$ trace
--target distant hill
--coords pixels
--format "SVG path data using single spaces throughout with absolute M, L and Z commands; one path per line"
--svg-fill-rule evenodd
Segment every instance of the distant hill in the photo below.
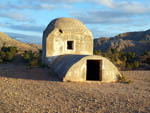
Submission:
M 150 52 L 150 30 L 145 30 L 147 31 L 131 32 L 124 33 L 117 35 L 118 36 L 108 38 L 104 37 L 96 39 L 94 39 L 94 50 L 102 50 L 100 51 L 105 52 L 109 49 L 114 48 L 118 50 L 119 51 L 130 51 L 135 52 L 139 54 L 144 52 L 145 51 L 149 50 Z
M 10 37 L 6 34 L 2 32 L 0 32 L 0 48 L 4 46 L 14 46 L 21 50 L 28 50 L 37 51 L 40 47 L 41 49 L 41 46 L 36 44 L 27 44 L 14 39 Z

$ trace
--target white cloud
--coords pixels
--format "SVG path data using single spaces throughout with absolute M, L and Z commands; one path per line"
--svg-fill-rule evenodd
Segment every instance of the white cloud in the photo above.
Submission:
M 70 14 L 76 18 L 77 18 L 87 24 L 116 24 L 127 23 L 132 22 L 132 18 L 131 17 L 135 15 L 128 13 L 125 12 L 123 13 L 119 11 L 103 11 L 97 10 L 99 11 L 90 11 L 82 13 L 80 12 L 71 12 Z
M 134 2 L 136 1 L 132 2 L 133 1 L 129 2 L 125 1 L 117 2 L 113 2 L 112 0 L 108 0 L 109 2 L 108 3 L 110 4 L 106 5 L 108 4 L 104 4 L 110 8 L 112 8 L 114 10 L 118 10 L 123 12 L 134 13 L 144 13 L 149 11 L 150 9 L 150 7 L 140 2 Z
M 140 2 L 134 1 L 134 2 L 132 1 L 128 2 L 124 0 L 120 1 L 112 0 L 37 0 L 36 3 L 37 1 L 42 4 L 44 3 L 51 4 L 53 4 L 56 8 L 56 5 L 60 4 L 67 5 L 69 4 L 70 7 L 70 3 L 72 5 L 74 3 L 79 3 L 84 2 L 82 3 L 86 2 L 85 3 L 91 2 L 90 3 L 92 2 L 100 5 L 103 5 L 114 10 L 120 10 L 124 12 L 137 13 L 144 13 L 150 10 L 150 8 L 147 4 L 147 6 L 144 4 Z M 50 7 L 51 9 L 51 6 Z
M 33 20 L 26 17 L 25 16 L 23 13 L 16 12 L 12 12 L 2 13 L 0 11 L 0 16 L 1 18 L 5 18 L 12 19 L 16 21 L 31 21 Z
M 84 22 L 88 24 L 119 24 L 135 22 L 133 21 L 136 19 L 135 16 L 141 17 L 142 16 L 149 15 L 150 7 L 138 2 L 132 2 L 120 1 L 116 2 L 112 0 L 93 0 L 93 1 L 106 6 L 109 7 L 107 10 L 98 9 L 96 10 L 92 10 L 84 12 L 78 12 L 72 11 L 70 14 L 76 18 L 77 18 Z
M 4 9 L 10 10 L 9 6 L 10 8 L 11 6 L 11 10 L 18 9 L 26 9 L 43 10 L 51 10 L 57 8 L 58 6 L 59 5 L 64 8 L 72 7 L 73 3 L 93 3 L 106 6 L 107 7 L 114 10 L 119 10 L 124 12 L 137 13 L 142 13 L 146 12 L 150 10 L 150 6 L 147 5 L 147 6 L 141 2 L 134 1 L 134 2 L 132 1 L 128 2 L 124 0 L 120 1 L 112 0 L 36 0 L 34 1 L 28 0 L 24 1 L 23 3 L 19 4 L 15 4 L 11 3 L 11 2 L 6 5 L 5 3 L 5 5 L 1 4 L 0 7 L 4 7 Z M 68 7 L 63 7 L 63 6 L 67 6 Z
M 5 16 L 6 17 L 17 20 L 18 21 L 26 21 L 27 20 L 23 14 L 19 13 L 10 13 L 3 16 Z
M 0 23 L 1 27 L 3 27 L 15 30 L 22 31 L 27 31 L 31 32 L 42 33 L 44 31 L 45 27 L 45 26 L 38 25 L 26 24 L 20 24 L 6 23 Z
M 149 5 L 148 8 L 146 5 L 136 2 L 123 2 L 119 4 L 118 4 L 116 8 L 117 9 L 119 9 L 125 12 L 132 13 L 140 13 L 138 14 L 142 13 L 145 13 L 149 11 L 150 9 Z
M 98 5 L 103 5 L 114 10 L 118 10 L 123 12 L 134 13 L 144 13 L 150 11 L 150 7 L 147 3 L 147 5 L 140 2 L 134 1 L 135 2 L 132 1 L 128 2 L 124 0 L 125 1 L 121 1 L 109 0 L 93 0 L 93 3 L 94 2 L 100 4 Z M 88 1 L 92 1 L 92 0 L 90 0 Z
M 39 8 L 40 9 L 44 9 L 51 10 L 55 8 L 55 6 L 50 4 L 41 4 L 37 6 L 36 5 L 37 9 Z
M 90 0 L 36 0 L 37 3 L 37 1 L 43 3 L 43 2 L 48 3 L 59 3 L 57 4 L 62 3 L 66 3 L 64 4 L 71 3 L 75 3 L 79 2 L 92 1 Z M 27 0 L 29 1 L 31 0 Z
M 31 3 L 29 2 L 28 2 L 24 4 L 25 3 L 18 4 L 10 3 L 12 2 L 5 4 L 0 4 L 0 6 L 1 10 L 6 11 L 7 10 L 8 11 L 12 11 L 13 10 L 14 11 L 27 9 L 32 10 L 50 10 L 55 8 L 55 5 L 48 3 L 37 3 L 32 1 Z
M 115 7 L 115 2 L 114 4 L 113 0 L 94 0 L 92 1 L 106 6 L 111 8 Z M 93 0 L 88 0 L 91 1 Z

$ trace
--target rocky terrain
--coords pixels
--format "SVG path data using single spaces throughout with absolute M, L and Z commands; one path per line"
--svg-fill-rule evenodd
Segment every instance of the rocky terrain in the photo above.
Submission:
M 143 53 L 143 51 L 150 51 L 150 30 L 145 30 L 147 31 L 131 32 L 123 33 L 118 35 L 114 37 L 107 38 L 103 37 L 103 38 L 94 39 L 94 49 L 96 50 L 100 50 L 104 52 L 106 52 L 108 49 L 113 48 L 117 49 L 119 51 L 130 51 L 135 52 L 139 54 Z
M 20 50 L 29 50 L 36 51 L 41 48 L 41 46 L 36 44 L 27 44 L 14 39 L 10 37 L 6 34 L 2 32 L 0 32 L 0 48 L 3 46 L 14 46 L 18 48 Z
M 48 73 L 48 68 L 30 68 L 20 63 L 10 63 L 8 64 L 0 64 L 0 113 L 49 113 L 84 113 L 82 112 L 89 113 L 100 113 L 98 112 L 107 113 L 149 113 L 150 111 L 150 71 L 126 71 L 122 72 L 128 80 L 132 81 L 129 83 L 111 83 L 89 82 L 61 82 L 58 78 L 53 76 Z

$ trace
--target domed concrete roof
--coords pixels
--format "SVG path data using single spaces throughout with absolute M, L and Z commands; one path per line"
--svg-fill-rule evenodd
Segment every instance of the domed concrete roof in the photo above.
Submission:
M 47 31 L 47 29 L 52 30 L 56 28 L 63 31 L 68 31 L 71 32 L 69 31 L 74 32 L 87 32 L 91 34 L 90 32 L 81 21 L 78 20 L 73 18 L 57 18 L 53 20 L 49 23 L 49 24 L 46 29 Z

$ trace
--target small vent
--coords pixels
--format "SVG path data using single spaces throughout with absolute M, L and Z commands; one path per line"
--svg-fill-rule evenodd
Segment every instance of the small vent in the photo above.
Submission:
M 59 31 L 60 33 L 64 33 L 63 32 L 60 28 Z

